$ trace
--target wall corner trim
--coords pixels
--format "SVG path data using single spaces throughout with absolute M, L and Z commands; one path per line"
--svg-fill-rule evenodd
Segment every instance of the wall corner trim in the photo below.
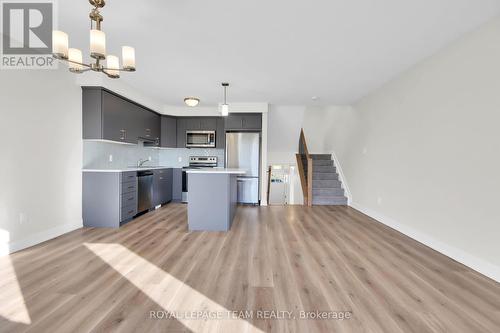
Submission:
M 386 216 L 368 208 L 363 207 L 362 205 L 352 202 L 349 206 L 376 220 L 381 223 L 417 241 L 446 256 L 500 283 L 500 267 L 468 253 L 462 250 L 447 244 L 412 228 L 404 225 Z
M 83 221 L 82 219 L 73 223 L 69 223 L 36 233 L 26 238 L 19 240 L 13 242 L 0 244 L 0 256 L 4 256 L 13 253 L 30 247 L 60 236 L 83 227 Z

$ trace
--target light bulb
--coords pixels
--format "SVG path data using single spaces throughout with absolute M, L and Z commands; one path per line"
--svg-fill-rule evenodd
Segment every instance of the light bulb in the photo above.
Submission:
M 63 59 L 67 59 L 68 57 L 68 51 L 69 39 L 67 34 L 61 31 L 54 30 L 52 34 L 52 51 L 53 55 L 57 58 Z
M 106 71 L 109 77 L 112 78 L 119 78 L 119 58 L 115 56 L 111 55 L 108 55 L 106 59 L 106 66 L 107 70 Z
M 222 104 L 221 107 L 221 115 L 224 116 L 228 116 L 229 114 L 229 105 L 227 104 Z
M 99 30 L 91 30 L 90 33 L 90 45 L 91 57 L 95 58 L 96 59 L 105 59 L 106 57 L 106 42 L 105 33 Z
M 132 47 L 127 46 L 123 46 L 122 49 L 122 56 L 123 68 L 128 71 L 135 71 L 136 67 L 135 62 L 135 49 Z
M 83 71 L 83 65 L 81 65 L 83 61 L 82 59 L 83 59 L 81 50 L 73 48 L 70 48 L 68 54 L 69 66 L 69 70 L 74 73 L 82 73 Z

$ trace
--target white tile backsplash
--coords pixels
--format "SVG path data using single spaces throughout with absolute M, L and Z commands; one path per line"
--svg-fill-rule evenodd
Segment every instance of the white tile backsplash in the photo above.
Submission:
M 176 149 L 160 149 L 160 165 L 166 165 L 174 167 L 183 167 L 189 165 L 189 156 L 216 156 L 218 159 L 218 167 L 224 167 L 225 152 L 224 149 L 201 149 L 193 148 L 189 149 L 185 148 L 178 148 Z
M 159 150 L 156 148 L 144 147 L 141 141 L 138 145 L 127 145 L 109 142 L 91 141 L 84 141 L 83 146 L 83 169 L 109 169 L 126 168 L 132 166 L 136 166 L 138 161 L 150 158 L 151 156 L 151 161 L 145 163 L 145 165 L 155 166 L 159 166 Z
M 218 160 L 218 166 L 224 167 L 224 149 L 186 149 L 188 148 L 170 149 L 144 147 L 142 142 L 137 145 L 125 145 L 117 143 L 97 141 L 83 141 L 83 169 L 121 169 L 137 165 L 137 161 L 151 158 L 151 161 L 144 164 L 146 166 L 154 166 L 183 167 L 189 165 L 189 156 L 217 156 Z

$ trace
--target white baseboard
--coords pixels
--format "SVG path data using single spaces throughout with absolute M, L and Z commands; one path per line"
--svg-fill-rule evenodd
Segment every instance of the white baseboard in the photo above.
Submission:
M 351 203 L 350 206 L 389 227 L 396 230 L 446 256 L 500 283 L 500 267 L 497 266 L 457 248 L 437 240 L 430 236 L 412 228 L 401 224 L 392 219 L 385 216 L 373 210 L 364 207 L 356 203 Z
M 12 242 L 4 242 L 0 243 L 0 256 L 4 256 L 27 248 L 57 237 L 69 232 L 76 230 L 83 227 L 83 221 L 79 219 L 79 221 L 58 226 L 35 234 L 29 236 L 23 239 Z

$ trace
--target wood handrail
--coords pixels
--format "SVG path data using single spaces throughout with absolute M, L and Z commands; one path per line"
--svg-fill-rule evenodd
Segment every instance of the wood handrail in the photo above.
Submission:
M 309 153 L 305 136 L 304 131 L 305 130 L 301 129 L 299 140 L 298 154 L 296 156 L 298 167 L 299 174 L 301 179 L 301 184 L 303 192 L 304 198 L 304 204 L 308 206 L 312 206 L 312 194 L 313 172 L 313 160 Z M 307 178 L 306 176 L 306 172 L 304 169 L 303 160 L 303 156 L 305 156 L 307 163 Z

